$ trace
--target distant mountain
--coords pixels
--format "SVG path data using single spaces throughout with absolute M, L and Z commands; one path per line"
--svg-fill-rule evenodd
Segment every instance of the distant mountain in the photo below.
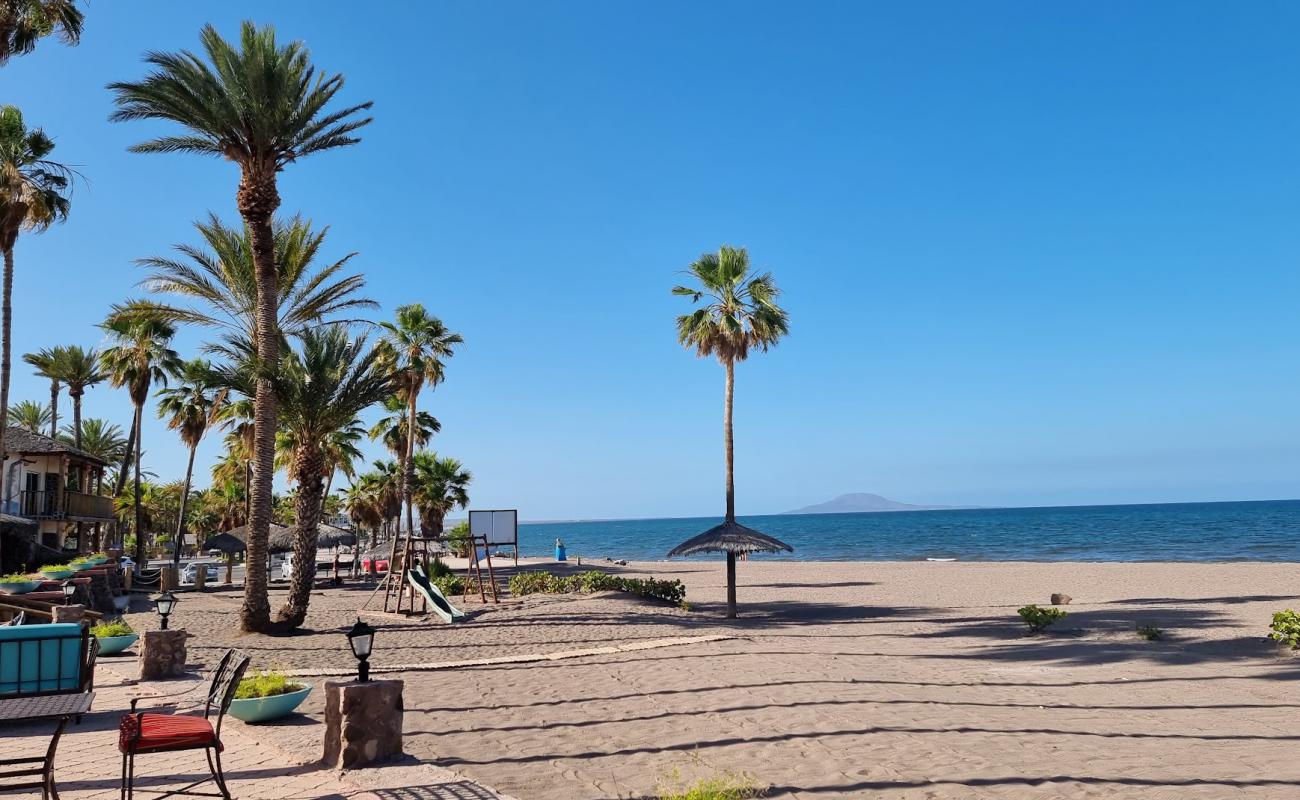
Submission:
M 842 495 L 826 502 L 786 512 L 786 514 L 807 514 L 881 512 L 934 510 L 944 510 L 975 507 L 967 506 L 920 505 L 898 502 L 875 494 L 865 493 L 852 493 Z

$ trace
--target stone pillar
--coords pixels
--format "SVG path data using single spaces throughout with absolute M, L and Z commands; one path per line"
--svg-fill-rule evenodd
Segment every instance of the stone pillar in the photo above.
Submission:
M 165 566 L 160 568 L 160 593 L 175 590 L 179 584 L 179 572 L 177 568 L 173 566 Z
M 86 606 L 78 604 L 63 606 L 56 606 L 52 607 L 52 623 L 82 623 L 85 618 Z
M 325 681 L 325 706 L 324 763 L 329 768 L 354 769 L 402 754 L 403 716 L 402 694 L 404 682 L 399 680 L 380 680 L 361 683 L 353 681 Z
M 205 565 L 200 564 L 195 571 L 193 589 L 196 591 L 203 591 L 206 586 L 206 577 L 207 571 Z
M 140 680 L 155 680 L 183 676 L 185 672 L 187 631 L 182 630 L 156 630 L 143 632 L 139 654 Z

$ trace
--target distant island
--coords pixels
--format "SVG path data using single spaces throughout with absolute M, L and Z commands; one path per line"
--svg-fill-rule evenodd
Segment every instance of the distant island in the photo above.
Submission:
M 829 501 L 786 512 L 783 514 L 817 514 L 938 510 L 970 509 L 979 507 L 970 506 L 920 505 L 898 502 L 875 494 L 865 493 L 851 493 L 839 496 Z

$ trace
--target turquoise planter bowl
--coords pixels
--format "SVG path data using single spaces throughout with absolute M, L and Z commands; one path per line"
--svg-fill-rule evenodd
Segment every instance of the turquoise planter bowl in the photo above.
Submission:
M 4 583 L 0 583 L 0 593 L 15 595 L 25 594 L 34 590 L 40 586 L 40 582 L 36 581 L 19 581 L 21 582 Z
M 73 570 L 41 570 L 40 574 L 50 580 L 64 580 L 70 578 L 75 574 Z
M 108 637 L 97 637 L 100 648 L 99 655 L 114 655 L 123 652 L 139 639 L 138 634 L 133 633 L 127 635 Z
M 229 710 L 230 715 L 245 722 L 263 722 L 273 720 L 289 714 L 301 704 L 311 692 L 313 687 L 308 685 L 302 689 L 294 692 L 263 698 L 236 699 L 232 701 Z

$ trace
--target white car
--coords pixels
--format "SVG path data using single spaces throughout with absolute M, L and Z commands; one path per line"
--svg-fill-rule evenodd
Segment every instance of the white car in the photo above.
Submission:
M 181 583 L 194 584 L 196 575 L 199 568 L 204 568 L 206 573 L 206 580 L 209 582 L 216 582 L 219 578 L 218 566 L 214 563 L 210 562 L 191 562 L 185 565 L 181 573 Z

